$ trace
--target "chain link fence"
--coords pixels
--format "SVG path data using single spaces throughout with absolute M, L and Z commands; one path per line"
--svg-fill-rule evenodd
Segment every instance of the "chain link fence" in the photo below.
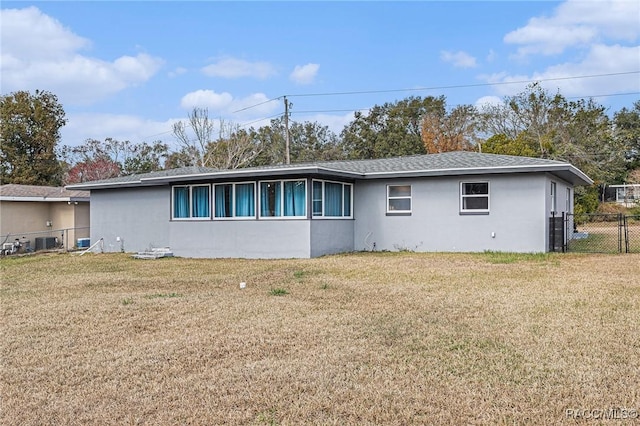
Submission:
M 640 215 L 628 215 L 624 217 L 625 224 L 624 225 L 624 230 L 625 234 L 624 238 L 625 242 L 625 252 L 630 253 L 640 253 Z
M 64 250 L 69 251 L 85 247 L 89 247 L 89 239 L 90 227 L 83 227 L 79 228 L 71 228 L 34 232 L 28 232 L 16 234 L 0 235 L 0 243 L 1 255 L 7 255 L 23 253 L 28 253 L 45 250 Z
M 570 214 L 565 216 L 565 251 L 572 252 L 597 253 L 640 253 L 640 216 L 631 216 L 620 214 L 586 214 L 574 215 Z

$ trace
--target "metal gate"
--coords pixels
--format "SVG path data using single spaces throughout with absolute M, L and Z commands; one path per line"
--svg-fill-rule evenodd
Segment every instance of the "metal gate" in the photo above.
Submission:
M 550 251 L 582 252 L 589 253 L 640 253 L 640 215 L 608 214 L 597 214 L 563 214 L 559 216 L 550 218 Z M 562 230 L 558 230 L 560 221 L 563 225 Z

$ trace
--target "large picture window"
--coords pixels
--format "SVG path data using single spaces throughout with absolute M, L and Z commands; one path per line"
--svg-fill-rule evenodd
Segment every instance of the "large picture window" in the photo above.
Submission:
M 306 180 L 289 180 L 285 181 L 270 181 L 260 182 L 260 217 L 306 217 Z
M 214 204 L 215 218 L 255 218 L 255 183 L 230 183 L 228 184 L 218 184 L 214 186 Z
M 411 185 L 387 185 L 387 214 L 410 214 L 412 210 L 412 189 Z
M 173 187 L 173 191 L 172 198 L 173 202 L 172 219 L 206 219 L 211 217 L 210 204 L 210 185 L 189 185 L 187 186 L 177 186 Z
M 489 182 L 461 182 L 460 187 L 460 197 L 461 213 L 489 213 Z
M 351 200 L 352 196 L 352 185 L 344 183 L 313 180 L 312 209 L 312 213 L 314 217 L 321 217 L 336 218 L 351 217 L 351 212 L 352 204 Z

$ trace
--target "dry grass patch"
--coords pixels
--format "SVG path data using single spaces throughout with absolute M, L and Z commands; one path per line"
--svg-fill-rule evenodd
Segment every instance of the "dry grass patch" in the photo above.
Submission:
M 640 255 L 558 255 L 363 253 L 304 260 L 222 260 L 170 259 L 143 262 L 120 254 L 82 256 L 56 255 L 1 259 L 1 424 L 78 424 L 556 424 L 566 422 L 565 409 L 640 408 Z

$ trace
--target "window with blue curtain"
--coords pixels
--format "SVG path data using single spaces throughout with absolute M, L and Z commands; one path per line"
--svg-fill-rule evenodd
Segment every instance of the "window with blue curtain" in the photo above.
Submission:
M 220 218 L 228 217 L 232 217 L 232 190 L 233 186 L 230 184 L 223 184 L 221 185 L 215 185 L 214 193 L 215 211 L 215 217 Z
M 210 217 L 210 209 L 209 190 L 209 186 L 191 186 L 192 196 L 192 217 L 197 218 L 206 218 Z
M 306 181 L 302 180 L 297 181 L 284 181 L 284 216 L 306 216 Z
M 173 187 L 173 201 L 174 205 L 173 212 L 173 218 L 189 218 L 189 187 Z
M 255 216 L 255 206 L 254 183 L 248 183 L 244 184 L 235 184 L 235 215 L 238 217 L 251 217 Z
M 273 181 L 271 182 L 260 182 L 260 215 L 263 217 L 277 217 L 281 216 L 281 181 Z
M 314 180 L 312 190 L 312 213 L 314 217 L 351 217 L 352 213 L 352 185 L 344 183 L 323 181 L 319 180 Z
M 313 216 L 322 216 L 323 212 L 323 199 L 322 195 L 323 191 L 323 183 L 320 181 L 313 181 L 312 198 L 312 212 Z
M 343 185 L 339 183 L 325 182 L 324 185 L 324 216 L 333 216 L 331 217 L 343 216 Z
M 343 202 L 344 210 L 344 216 L 349 217 L 347 216 L 351 216 L 351 192 L 352 186 L 350 185 L 343 185 L 343 190 L 344 204 Z
M 193 186 L 179 186 L 173 187 L 173 219 L 202 218 L 210 218 L 211 213 L 210 208 L 210 185 L 195 185 Z

